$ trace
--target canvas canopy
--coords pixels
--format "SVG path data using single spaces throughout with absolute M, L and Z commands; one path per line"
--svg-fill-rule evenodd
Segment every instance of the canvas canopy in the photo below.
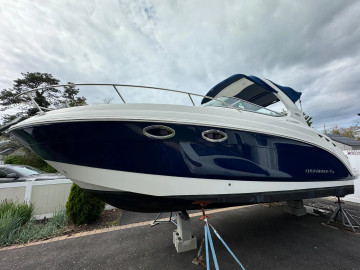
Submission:
M 230 97 L 234 97 L 242 99 L 264 107 L 268 106 L 279 101 L 279 99 L 272 93 L 277 93 L 277 90 L 274 89 L 258 77 L 254 76 L 249 76 L 242 74 L 236 74 L 221 82 L 212 88 L 206 95 L 212 97 L 220 97 L 225 96 Z M 279 89 L 283 92 L 295 103 L 300 97 L 302 93 L 298 92 L 293 89 L 289 87 L 281 86 L 274 83 Z M 204 98 L 201 103 L 203 104 L 211 100 L 207 98 Z

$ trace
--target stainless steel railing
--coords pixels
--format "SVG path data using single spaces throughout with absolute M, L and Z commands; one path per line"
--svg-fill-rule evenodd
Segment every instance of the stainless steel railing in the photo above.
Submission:
M 22 95 L 27 95 L 29 98 L 39 111 L 42 115 L 44 112 L 44 110 L 50 110 L 52 109 L 42 107 L 37 104 L 37 103 L 31 95 L 31 93 L 36 91 L 43 90 L 49 90 L 52 88 L 56 88 L 70 86 L 112 86 L 117 93 L 118 95 L 125 104 L 126 102 L 124 98 L 121 94 L 118 88 L 119 87 L 129 87 L 134 88 L 151 89 L 170 92 L 178 93 L 188 95 L 189 98 L 193 106 L 196 106 L 192 97 L 193 96 L 194 96 L 211 99 L 212 100 L 216 100 L 222 103 L 227 107 L 229 107 L 229 106 L 219 99 L 208 96 L 198 94 L 189 92 L 171 89 L 155 87 L 137 85 L 117 84 L 108 84 L 88 83 L 84 83 L 80 84 L 72 84 L 54 85 L 32 89 L 25 91 L 22 93 L 14 97 L 15 98 L 16 98 Z

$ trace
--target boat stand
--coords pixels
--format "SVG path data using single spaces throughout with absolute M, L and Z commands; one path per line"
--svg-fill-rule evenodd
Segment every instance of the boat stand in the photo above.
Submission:
M 340 199 L 340 197 L 337 197 L 337 202 L 334 202 L 338 205 L 335 211 L 332 215 L 327 223 L 328 225 L 332 222 L 335 222 L 339 214 L 340 214 L 342 223 L 345 227 L 349 227 L 351 228 L 353 232 L 355 232 L 355 228 L 359 228 L 360 226 L 359 222 L 345 209 L 343 208 L 341 204 L 343 203 Z M 357 225 L 353 225 L 352 221 L 356 224 Z
M 202 208 L 203 216 L 199 219 L 204 221 L 204 239 L 203 239 L 196 258 L 194 258 L 193 263 L 197 265 L 200 264 L 206 268 L 208 270 L 210 269 L 210 259 L 209 248 L 210 246 L 211 253 L 215 267 L 216 270 L 219 270 L 219 267 L 214 247 L 211 235 L 210 226 L 214 233 L 221 242 L 225 247 L 237 263 L 241 268 L 243 270 L 245 270 L 244 266 L 241 263 L 234 254 L 212 225 L 208 223 L 208 218 L 210 218 L 210 216 L 205 214 L 205 212 L 204 208 L 207 204 L 200 204 Z M 202 248 L 205 243 L 206 265 L 203 261 L 201 254 Z
M 292 215 L 299 216 L 303 216 L 307 214 L 306 208 L 305 208 L 302 200 L 294 200 L 292 201 L 286 201 L 284 207 L 285 212 Z
M 197 241 L 196 237 L 192 234 L 191 227 L 190 217 L 186 211 L 182 211 L 177 213 L 177 228 L 173 233 L 173 242 L 178 253 L 185 252 L 191 250 L 193 250 L 197 248 Z
M 177 214 L 173 216 L 173 212 L 170 212 L 170 215 L 168 220 L 158 220 L 162 214 L 162 212 L 160 212 L 154 220 L 152 224 L 150 224 L 151 227 L 156 225 L 160 223 L 173 223 L 176 227 L 177 225 L 175 221 L 175 220 L 177 216 Z

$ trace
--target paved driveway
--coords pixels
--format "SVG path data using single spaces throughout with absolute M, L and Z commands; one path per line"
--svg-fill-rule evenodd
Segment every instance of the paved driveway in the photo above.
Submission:
M 247 269 L 360 269 L 360 235 L 331 228 L 320 225 L 327 219 L 310 215 L 302 217 L 297 217 L 286 214 L 281 206 L 269 208 L 259 205 L 213 214 L 210 221 Z M 171 224 L 161 224 L 154 227 L 145 225 L 81 237 L 32 246 L 0 251 L 0 269 L 201 269 L 203 268 L 192 264 L 192 260 L 196 255 L 197 251 L 191 251 L 181 254 L 177 254 L 172 241 L 172 232 L 175 226 Z M 239 269 L 233 260 L 218 240 L 213 237 L 218 258 L 221 269 Z M 126 219 L 136 222 L 152 219 L 155 214 L 144 214 L 125 212 L 122 223 L 127 224 Z M 199 244 L 203 235 L 203 223 L 192 217 L 194 232 Z

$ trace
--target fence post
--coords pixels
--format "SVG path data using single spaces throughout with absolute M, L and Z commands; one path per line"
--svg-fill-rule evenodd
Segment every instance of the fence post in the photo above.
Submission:
M 24 201 L 29 205 L 31 204 L 32 190 L 33 185 L 34 181 L 34 179 L 30 180 L 26 180 L 26 185 Z

